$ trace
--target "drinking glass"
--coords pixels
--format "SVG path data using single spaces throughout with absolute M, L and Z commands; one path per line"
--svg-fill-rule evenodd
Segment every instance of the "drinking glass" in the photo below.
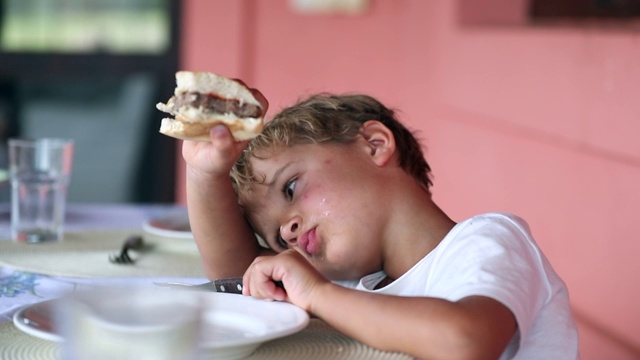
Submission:
M 101 286 L 77 292 L 72 295 L 58 300 L 55 312 L 55 324 L 64 341 L 62 347 L 62 358 L 69 360 L 176 360 L 195 360 L 199 358 L 199 345 L 201 326 L 201 303 L 199 293 L 192 291 L 169 291 L 165 289 L 153 289 L 146 287 L 120 286 Z
M 62 240 L 65 208 L 67 195 L 67 189 L 70 181 L 73 155 L 73 141 L 66 139 L 43 138 L 39 139 L 9 139 L 8 143 L 9 151 L 9 167 L 11 186 L 11 231 L 14 241 L 30 243 L 37 243 Z

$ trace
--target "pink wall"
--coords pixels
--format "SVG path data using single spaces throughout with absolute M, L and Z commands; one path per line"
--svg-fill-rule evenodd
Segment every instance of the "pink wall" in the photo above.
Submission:
M 640 357 L 640 262 L 634 258 L 640 251 L 638 216 L 640 212 L 640 132 L 640 104 L 640 33 L 592 28 L 554 28 L 461 26 L 459 15 L 465 13 L 456 1 L 372 0 L 368 12 L 360 16 L 313 16 L 294 14 L 286 0 L 258 1 L 186 0 L 182 68 L 213 71 L 240 78 L 261 89 L 271 101 L 271 114 L 304 94 L 319 91 L 365 91 L 400 109 L 402 118 L 422 135 L 435 176 L 434 197 L 457 220 L 485 211 L 512 211 L 528 219 L 537 240 L 569 287 L 580 328 L 582 359 L 631 359 Z M 178 198 L 185 203 L 183 171 L 178 175 Z

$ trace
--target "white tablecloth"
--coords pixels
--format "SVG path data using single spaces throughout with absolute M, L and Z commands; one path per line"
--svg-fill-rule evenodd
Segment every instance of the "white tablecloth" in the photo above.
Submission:
M 124 282 L 151 286 L 155 281 L 174 281 L 196 283 L 205 281 L 204 277 L 137 277 L 133 276 L 124 278 L 53 276 L 16 270 L 5 266 L 0 266 L 0 358 L 21 360 L 42 359 L 59 359 L 59 344 L 32 336 L 18 330 L 11 321 L 14 313 L 24 306 L 65 295 L 75 291 L 84 286 L 107 284 L 113 282 L 120 284 Z M 258 360 L 305 359 L 312 360 L 333 359 L 338 360 L 361 359 L 384 360 L 406 360 L 412 358 L 404 354 L 383 352 L 360 343 L 339 333 L 319 319 L 312 319 L 308 327 L 297 333 L 265 343 L 246 359 Z M 152 217 L 163 217 L 186 212 L 185 207 L 166 205 L 118 205 L 72 204 L 68 207 L 64 231 L 71 232 L 109 231 L 120 230 L 142 230 L 142 223 Z M 0 204 L 0 242 L 10 241 L 9 218 L 9 210 L 7 204 Z M 109 260 L 101 254 L 100 259 Z M 31 244 L 27 246 L 40 246 L 37 244 Z M 140 266 L 144 259 L 140 258 Z
M 23 306 L 64 295 L 85 284 L 100 282 L 122 282 L 122 279 L 94 279 L 67 277 L 58 277 L 19 271 L 0 265 L 0 322 L 9 321 L 17 310 Z M 142 205 L 120 204 L 69 204 L 66 212 L 65 223 L 65 231 L 72 232 L 91 230 L 141 230 L 143 222 L 150 218 L 180 214 L 186 212 L 185 207 L 174 205 Z M 10 241 L 10 213 L 8 204 L 0 204 L 0 241 Z M 203 277 L 197 278 L 167 278 L 163 280 L 175 280 L 195 283 L 205 281 Z M 150 282 L 154 279 L 126 279 L 135 282 Z M 28 246 L 38 246 L 38 244 L 31 244 Z
M 184 213 L 186 212 L 186 207 L 177 205 L 143 205 L 121 204 L 69 204 L 66 210 L 64 230 L 71 232 L 89 230 L 103 230 L 132 229 L 141 228 L 144 221 L 153 217 Z M 0 239 L 9 240 L 10 236 L 10 206 L 6 202 L 0 205 Z

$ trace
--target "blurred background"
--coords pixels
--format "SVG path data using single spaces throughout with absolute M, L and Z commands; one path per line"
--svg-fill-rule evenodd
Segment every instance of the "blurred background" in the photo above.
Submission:
M 0 168 L 6 167 L 6 139 L 13 136 L 32 137 L 61 137 L 75 139 L 74 167 L 69 196 L 70 202 L 173 202 L 175 198 L 175 142 L 157 133 L 159 118 L 154 106 L 157 100 L 170 97 L 175 85 L 173 77 L 178 65 L 178 46 L 180 11 L 179 1 L 157 0 L 0 0 L 0 138 L 1 142 Z M 2 199 L 8 199 L 8 188 L 2 187 Z
M 640 261 L 640 234 L 636 217 L 640 212 L 640 61 L 640 1 L 626 0 L 233 0 L 118 0 L 2 0 L 0 9 L 2 48 L 0 55 L 0 133 L 3 139 L 14 134 L 75 137 L 78 145 L 70 197 L 73 202 L 185 202 L 184 169 L 177 141 L 156 134 L 162 115 L 153 106 L 172 95 L 175 69 L 211 71 L 241 79 L 262 91 L 270 101 L 269 117 L 298 98 L 320 91 L 367 92 L 398 110 L 401 119 L 420 136 L 434 174 L 434 199 L 457 221 L 482 212 L 508 210 L 528 220 L 536 239 L 568 286 L 580 331 L 582 359 L 640 359 Z

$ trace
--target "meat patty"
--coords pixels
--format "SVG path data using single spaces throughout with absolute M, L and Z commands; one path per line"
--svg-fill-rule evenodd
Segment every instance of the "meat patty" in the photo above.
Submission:
M 244 118 L 248 117 L 257 118 L 262 116 L 262 109 L 258 106 L 252 104 L 244 103 L 241 104 L 238 100 L 232 99 L 226 99 L 219 97 L 214 94 L 204 94 L 192 92 L 181 94 L 173 97 L 169 105 L 174 111 L 186 105 L 196 108 L 200 108 L 207 112 L 218 113 L 232 113 L 238 117 Z

